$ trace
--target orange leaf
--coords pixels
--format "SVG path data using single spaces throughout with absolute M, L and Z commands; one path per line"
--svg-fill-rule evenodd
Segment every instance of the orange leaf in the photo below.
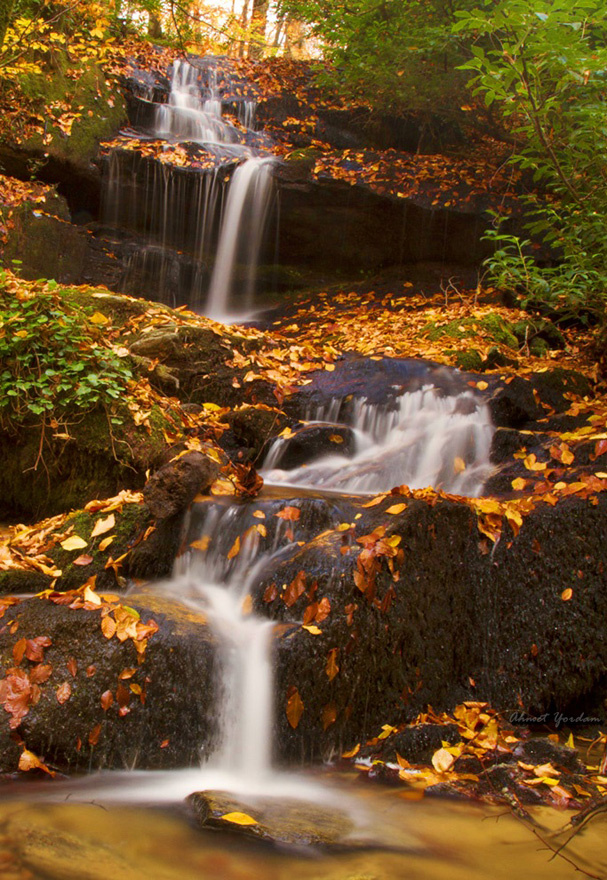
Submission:
M 304 705 L 301 699 L 298 689 L 294 687 L 290 690 L 290 695 L 287 700 L 286 711 L 287 718 L 291 727 L 296 730 L 304 711 Z
M 276 517 L 284 520 L 294 522 L 300 519 L 301 512 L 299 508 L 290 506 L 285 506 L 282 510 L 275 514 Z
M 572 588 L 567 588 L 561 593 L 561 599 L 564 601 L 570 601 L 573 595 L 573 591 Z
M 404 503 L 399 503 L 390 507 L 385 511 L 387 514 L 396 515 L 402 512 L 406 509 L 407 505 Z
M 56 693 L 56 697 L 59 703 L 63 704 L 69 700 L 72 691 L 71 689 L 71 685 L 66 681 L 57 688 Z
M 337 662 L 337 657 L 339 650 L 338 648 L 333 648 L 328 652 L 327 659 L 326 668 L 325 670 L 330 682 L 334 679 L 338 673 L 340 668 Z
M 332 724 L 334 724 L 337 718 L 337 709 L 335 704 L 328 704 L 323 708 L 322 713 L 322 722 L 323 730 L 327 730 Z
M 227 555 L 227 559 L 231 560 L 237 556 L 240 551 L 240 537 L 238 536 L 232 546 Z
M 88 737 L 88 741 L 91 746 L 95 746 L 98 742 L 101 733 L 102 725 L 103 724 L 99 723 L 91 730 Z
M 106 690 L 102 695 L 100 700 L 103 710 L 107 711 L 114 701 L 113 693 L 109 690 Z
M 108 615 L 102 619 L 101 624 L 102 633 L 107 639 L 111 639 L 115 635 L 117 630 L 117 626 L 115 621 L 112 617 Z

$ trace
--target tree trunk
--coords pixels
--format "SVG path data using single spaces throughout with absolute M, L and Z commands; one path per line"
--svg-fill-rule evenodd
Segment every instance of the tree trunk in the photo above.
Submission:
M 10 24 L 12 17 L 12 12 L 14 4 L 14 0 L 3 0 L 0 4 L 0 47 L 3 45 L 6 31 L 9 24 Z
M 244 57 L 245 53 L 246 46 L 246 42 L 244 36 L 246 33 L 248 26 L 248 16 L 249 0 L 244 0 L 243 6 L 241 14 L 241 23 L 240 21 L 243 36 L 239 44 L 239 57 Z
M 161 22 L 159 16 L 156 12 L 149 12 L 148 37 L 151 39 L 160 39 L 163 35 Z
M 256 59 L 262 58 L 265 46 L 265 37 L 269 0 L 253 0 L 253 5 L 251 19 L 251 38 L 249 48 L 249 57 Z

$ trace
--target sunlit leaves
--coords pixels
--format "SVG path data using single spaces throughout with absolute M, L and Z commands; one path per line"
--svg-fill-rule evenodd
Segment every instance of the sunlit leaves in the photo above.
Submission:
M 220 817 L 223 821 L 242 826 L 252 826 L 260 824 L 254 818 L 247 814 L 238 811 L 234 811 L 221 815 Z

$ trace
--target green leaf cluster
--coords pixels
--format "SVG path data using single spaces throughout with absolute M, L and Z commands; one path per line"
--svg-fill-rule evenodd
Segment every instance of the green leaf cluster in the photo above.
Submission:
M 528 241 L 498 231 L 491 234 L 498 248 L 488 265 L 493 280 L 521 295 L 525 305 L 548 306 L 569 319 L 577 313 L 587 319 L 604 322 L 607 293 L 607 9 L 601 0 L 505 0 L 497 4 L 492 0 L 474 10 L 457 12 L 454 30 L 470 39 L 472 56 L 461 68 L 470 73 L 472 89 L 490 106 L 510 120 L 516 140 L 513 161 L 526 171 L 544 196 L 533 203 Z M 552 265 L 542 266 L 529 254 L 532 241 L 547 244 L 552 250 Z
M 103 338 L 102 332 L 83 311 L 68 305 L 54 282 L 48 282 L 35 291 L 16 292 L 14 283 L 7 286 L 7 274 L 3 272 L 0 276 L 0 426 L 7 428 L 48 423 L 52 419 L 70 419 L 100 406 L 110 407 L 126 394 L 132 374 L 128 361 L 116 354 Z

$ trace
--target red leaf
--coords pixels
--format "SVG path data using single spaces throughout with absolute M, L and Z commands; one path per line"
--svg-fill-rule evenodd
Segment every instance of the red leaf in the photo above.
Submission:
M 41 684 L 48 680 L 53 670 L 52 666 L 49 664 L 45 665 L 39 664 L 31 669 L 29 673 L 30 681 L 36 684 Z
M 282 510 L 275 514 L 276 517 L 282 519 L 286 521 L 294 522 L 300 519 L 301 512 L 299 508 L 290 506 L 285 506 Z

